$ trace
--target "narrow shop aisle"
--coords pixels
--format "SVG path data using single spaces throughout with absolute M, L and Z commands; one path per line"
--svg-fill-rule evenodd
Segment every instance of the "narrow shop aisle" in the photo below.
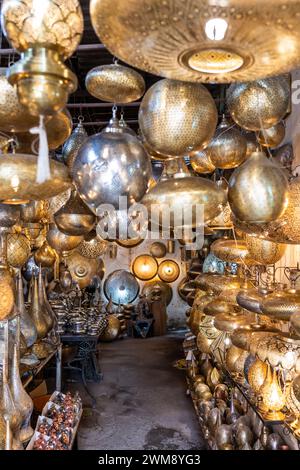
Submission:
M 79 449 L 116 450 L 165 450 L 184 450 L 199 449 L 204 448 L 191 401 L 186 395 L 185 377 L 184 372 L 172 367 L 173 362 L 182 356 L 181 349 L 182 338 L 174 336 L 167 336 L 143 340 L 139 339 L 127 339 L 101 346 L 102 352 L 101 365 L 105 380 L 98 384 L 90 385 L 91 390 L 97 399 L 96 409 L 86 409 L 79 431 Z

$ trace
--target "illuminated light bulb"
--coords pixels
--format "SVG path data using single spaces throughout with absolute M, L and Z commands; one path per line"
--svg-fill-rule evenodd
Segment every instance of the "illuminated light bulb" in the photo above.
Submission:
M 205 31 L 207 38 L 213 40 L 218 41 L 223 40 L 226 34 L 228 27 L 228 25 L 227 21 L 221 18 L 215 18 L 207 21 L 205 27 Z

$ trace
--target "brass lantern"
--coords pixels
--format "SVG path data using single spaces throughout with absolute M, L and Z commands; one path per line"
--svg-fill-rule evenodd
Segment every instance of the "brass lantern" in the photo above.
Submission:
M 33 2 L 29 0 L 5 0 L 2 4 L 2 10 L 1 15 L 3 31 L 13 47 L 23 54 L 21 60 L 10 68 L 8 78 L 11 84 L 16 84 L 20 101 L 32 115 L 51 115 L 62 109 L 67 102 L 69 93 L 75 91 L 77 84 L 76 76 L 64 65 L 63 61 L 72 55 L 80 41 L 83 30 L 83 18 L 81 8 L 78 0 L 61 4 L 53 0 Z
M 94 259 L 89 259 L 82 256 L 75 250 L 65 258 L 69 270 L 72 277 L 73 281 L 77 282 L 81 289 L 85 288 L 91 284 L 95 276 L 98 275 L 100 276 L 103 271 L 104 267 L 103 262 L 100 258 Z
M 165 257 L 167 252 L 167 248 L 165 244 L 161 242 L 155 242 L 151 244 L 150 251 L 151 255 L 156 258 L 163 258 Z
M 133 274 L 139 279 L 143 281 L 148 281 L 154 278 L 156 275 L 158 271 L 158 264 L 156 260 L 153 256 L 145 254 L 143 255 L 139 255 L 134 261 L 132 267 Z
M 34 259 L 37 265 L 41 265 L 43 267 L 51 267 L 53 266 L 57 259 L 57 254 L 55 250 L 49 245 L 47 241 L 44 241 L 43 245 L 35 251 L 34 255 Z
M 49 245 L 59 253 L 62 254 L 65 252 L 71 251 L 79 245 L 83 239 L 83 236 L 70 236 L 63 233 L 57 228 L 55 224 L 50 224 L 49 230 L 46 238 Z
M 231 116 L 236 123 L 241 127 L 248 130 L 257 131 L 270 128 L 278 123 L 283 119 L 287 112 L 290 104 L 290 86 L 286 76 L 279 76 L 265 79 L 254 82 L 232 84 L 229 88 L 227 94 L 227 103 Z
M 77 248 L 77 251 L 84 257 L 93 259 L 98 257 L 104 255 L 108 249 L 108 242 L 102 239 L 97 235 L 96 231 L 93 230 L 86 235 L 84 239 Z
M 191 152 L 189 156 L 190 156 L 190 163 L 192 167 L 192 168 L 196 173 L 203 174 L 209 174 L 215 171 L 216 169 L 215 165 L 212 162 L 208 153 L 207 147 L 206 149 L 205 149 L 201 151 Z
M 277 263 L 284 255 L 287 247 L 286 245 L 282 244 L 275 243 L 258 237 L 254 237 L 246 234 L 246 244 L 249 251 L 250 256 L 255 260 L 264 265 L 273 264 Z
M 255 152 L 246 162 L 236 169 L 229 181 L 228 199 L 232 211 L 238 220 L 255 223 L 260 223 L 272 222 L 281 216 L 286 208 L 288 201 L 288 183 L 285 175 L 281 169 L 270 161 L 262 152 Z
M 54 215 L 55 222 L 59 230 L 60 230 L 67 235 L 76 236 L 86 235 L 88 233 L 93 229 L 96 221 L 96 217 L 82 200 L 75 190 L 71 192 L 70 199 Z
M 30 256 L 31 251 L 31 247 L 30 242 L 26 236 L 21 233 L 9 233 L 7 236 L 7 260 L 10 265 L 16 268 L 20 268 L 26 263 Z
M 178 278 L 180 274 L 180 268 L 178 264 L 173 260 L 169 259 L 161 262 L 158 269 L 158 275 L 160 279 L 164 282 L 170 283 L 175 282 Z
M 210 93 L 203 85 L 176 81 L 172 80 L 160 80 L 151 87 L 146 93 L 142 101 L 139 112 L 139 123 L 142 134 L 150 148 L 164 155 L 168 155 L 174 157 L 183 156 L 192 151 L 200 150 L 206 147 L 213 136 L 217 125 L 217 110 L 213 99 Z
M 104 102 L 119 103 L 128 103 L 136 101 L 142 97 L 145 92 L 145 82 L 142 76 L 136 71 L 128 67 L 115 63 L 114 64 L 102 65 L 94 68 L 88 72 L 85 82 L 87 90 L 91 95 Z
M 167 0 L 90 0 L 90 11 L 92 24 L 97 35 L 113 55 L 133 66 L 154 74 L 174 79 L 192 82 L 229 83 L 236 81 L 254 80 L 260 77 L 271 76 L 294 69 L 299 65 L 300 50 L 299 13 L 300 4 L 298 0 L 291 1 L 273 0 L 258 1 L 250 0 L 194 0 L 190 2 Z
M 225 262 L 230 263 L 242 263 L 247 265 L 251 265 L 260 264 L 260 262 L 253 260 L 250 254 L 246 244 L 243 240 L 225 239 L 217 239 L 211 246 L 211 253 L 219 259 Z
M 62 150 L 62 156 L 64 161 L 69 168 L 70 172 L 72 172 L 73 164 L 75 160 L 79 150 L 82 145 L 88 137 L 88 135 L 83 125 L 83 118 L 80 118 L 78 124 L 70 136 L 65 143 Z
M 284 122 L 280 122 L 274 126 L 268 129 L 264 129 L 260 130 L 257 134 L 257 139 L 260 145 L 264 147 L 275 148 L 279 146 L 284 139 L 285 137 L 285 127 L 283 123 Z
M 218 127 L 214 137 L 209 144 L 206 150 L 208 156 L 213 165 L 217 168 L 224 169 L 230 169 L 235 168 L 246 160 L 247 141 L 240 131 L 223 116 L 223 119 Z

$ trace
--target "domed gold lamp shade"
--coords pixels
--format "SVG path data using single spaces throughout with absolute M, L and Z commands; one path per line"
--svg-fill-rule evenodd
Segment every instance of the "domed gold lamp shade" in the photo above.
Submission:
M 288 203 L 288 183 L 285 175 L 279 167 L 271 162 L 262 152 L 255 152 L 248 160 L 235 170 L 229 181 L 228 199 L 232 212 L 237 219 L 243 221 L 260 224 L 274 221 L 284 213 Z
M 50 160 L 51 178 L 43 183 L 40 184 L 36 182 L 37 160 L 37 156 L 22 154 L 2 154 L 0 161 L 0 201 L 10 204 L 20 204 L 28 202 L 31 200 L 42 200 L 53 197 L 63 191 L 67 190 L 71 185 L 71 181 L 68 175 L 68 171 L 64 165 L 54 160 Z
M 63 108 L 67 101 L 69 93 L 75 91 L 77 84 L 76 76 L 61 61 L 71 56 L 79 44 L 83 30 L 83 18 L 81 8 L 78 0 L 64 4 L 64 8 L 54 0 L 49 0 L 45 2 L 33 2 L 29 0 L 4 0 L 1 15 L 3 31 L 13 47 L 23 54 L 22 59 L 10 68 L 8 78 L 11 84 L 16 84 L 20 102 L 27 107 L 29 112 L 34 115 L 51 115 Z
M 274 126 L 268 129 L 264 129 L 260 130 L 257 134 L 257 142 L 264 147 L 275 148 L 279 146 L 281 144 L 285 137 L 285 127 L 282 121 Z
M 194 171 L 199 174 L 208 174 L 213 173 L 216 169 L 215 165 L 212 162 L 209 156 L 208 149 L 203 149 L 205 150 L 199 151 L 191 152 L 189 156 L 190 156 L 190 163 Z
M 250 255 L 252 259 L 264 265 L 273 264 L 277 263 L 284 255 L 287 247 L 285 244 L 280 244 L 276 243 L 257 237 L 246 235 L 246 245 Z
M 215 135 L 207 147 L 206 151 L 211 162 L 216 168 L 225 169 L 230 169 L 235 168 L 242 164 L 246 158 L 247 142 L 245 138 L 235 125 L 230 123 L 224 115 L 222 120 L 218 127 Z
M 158 271 L 158 264 L 155 258 L 152 256 L 145 254 L 144 255 L 140 255 L 136 258 L 135 259 L 132 266 L 132 271 L 135 276 L 139 279 L 143 281 L 148 281 L 154 278 L 156 275 Z
M 165 282 L 170 283 L 175 282 L 178 278 L 180 274 L 180 268 L 178 264 L 173 260 L 165 260 L 160 263 L 158 270 L 158 275 L 161 280 Z
M 300 339 L 288 333 L 277 332 L 279 333 L 271 334 L 254 335 L 254 340 L 250 344 L 250 353 L 262 361 L 269 364 L 271 367 L 287 371 L 291 371 L 295 370 L 299 363 L 300 345 Z
M 56 250 L 60 254 L 64 254 L 64 252 L 71 251 L 79 245 L 83 239 L 83 236 L 70 236 L 65 234 L 58 229 L 55 224 L 50 224 L 48 233 L 47 234 L 47 241 L 52 248 Z
M 227 100 L 228 108 L 233 119 L 239 126 L 245 129 L 253 131 L 260 131 L 263 129 L 268 129 L 279 123 L 287 114 L 290 103 L 290 85 L 286 76 L 278 76 L 252 82 L 232 84 L 227 91 Z
M 133 66 L 154 74 L 178 80 L 202 82 L 223 83 L 238 81 L 255 80 L 259 77 L 271 76 L 294 69 L 299 63 L 299 44 L 298 17 L 299 1 L 282 4 L 280 0 L 260 2 L 248 0 L 241 2 L 230 0 L 220 3 L 207 0 L 196 0 L 191 3 L 175 3 L 170 0 L 163 1 L 157 0 L 134 0 L 129 3 L 122 0 L 92 0 L 90 6 L 92 24 L 97 35 L 113 55 Z M 288 44 L 286 48 L 278 48 L 279 43 Z
M 211 246 L 211 253 L 218 258 L 223 261 L 229 263 L 240 263 L 248 265 L 255 265 L 260 263 L 253 259 L 250 254 L 246 244 L 244 240 L 224 239 L 217 239 Z
M 210 93 L 203 85 L 176 81 L 172 80 L 160 80 L 147 91 L 142 101 L 139 112 L 139 125 L 143 136 L 150 148 L 162 154 L 176 157 L 185 155 L 193 151 L 201 150 L 206 147 L 213 136 L 217 125 L 217 110 L 213 99 Z
M 119 103 L 128 103 L 136 101 L 142 97 L 145 92 L 145 82 L 142 76 L 136 71 L 128 67 L 115 63 L 113 64 L 103 65 L 94 68 L 88 72 L 85 82 L 87 90 L 91 95 L 104 102 Z
M 76 191 L 72 191 L 70 198 L 62 208 L 58 212 L 54 214 L 54 219 L 58 229 L 67 235 L 76 236 L 86 235 L 88 233 L 94 228 L 96 220 L 96 216 L 94 214 L 82 200 Z

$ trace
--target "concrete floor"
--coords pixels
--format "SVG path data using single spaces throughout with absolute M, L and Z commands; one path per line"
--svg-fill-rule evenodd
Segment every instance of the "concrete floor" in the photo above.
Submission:
M 78 436 L 78 449 L 90 450 L 201 450 L 204 446 L 190 398 L 186 396 L 186 389 L 184 372 L 172 367 L 173 362 L 183 356 L 181 345 L 183 340 L 177 336 L 168 336 L 148 339 L 126 339 L 112 343 L 101 345 L 101 366 L 104 378 L 100 384 L 89 384 L 90 389 L 96 398 L 96 409 L 85 408 Z

